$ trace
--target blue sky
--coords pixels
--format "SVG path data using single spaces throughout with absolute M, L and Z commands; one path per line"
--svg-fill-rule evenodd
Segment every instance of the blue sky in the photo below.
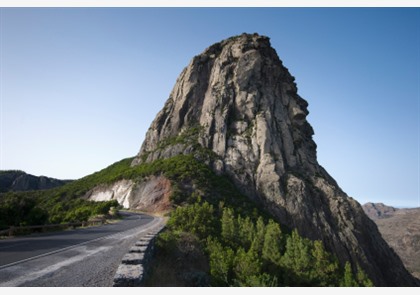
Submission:
M 318 161 L 335 178 L 342 189 L 361 203 L 370 201 L 405 207 L 419 206 L 420 70 L 420 8 L 2 8 L 0 16 L 0 82 L 1 108 L 0 169 L 20 169 L 32 174 L 69 179 L 79 178 L 99 170 L 123 158 L 134 156 L 138 151 L 148 128 L 157 113 L 163 106 L 180 72 L 193 57 L 215 42 L 245 32 L 267 35 L 285 65 L 296 78 L 300 95 L 308 101 L 310 114 L 308 120 L 315 130 L 314 139 L 318 146 Z

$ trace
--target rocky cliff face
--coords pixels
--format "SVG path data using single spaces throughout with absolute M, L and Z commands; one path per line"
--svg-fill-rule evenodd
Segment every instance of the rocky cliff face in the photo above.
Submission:
M 317 162 L 316 145 L 312 139 L 313 129 L 306 120 L 308 103 L 298 93 L 294 78 L 283 65 L 266 36 L 242 34 L 213 45 L 192 60 L 179 77 L 168 100 L 151 125 L 140 151 L 132 165 L 171 157 L 178 154 L 194 154 L 212 167 L 215 172 L 230 177 L 245 195 L 262 204 L 282 223 L 291 228 L 297 228 L 301 234 L 309 238 L 322 240 L 328 249 L 336 253 L 342 263 L 350 261 L 363 267 L 377 286 L 410 286 L 418 284 L 404 267 L 401 261 L 382 238 L 375 224 L 365 215 L 361 206 L 342 191 L 334 180 Z

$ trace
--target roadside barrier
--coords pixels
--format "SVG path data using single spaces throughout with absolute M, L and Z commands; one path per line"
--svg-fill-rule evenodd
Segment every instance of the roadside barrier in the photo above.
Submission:
M 121 263 L 115 274 L 113 286 L 116 287 L 137 287 L 141 286 L 143 281 L 147 274 L 150 264 L 154 249 L 155 240 L 158 233 L 162 230 L 164 226 L 160 226 L 159 228 L 154 230 L 150 231 L 134 244 L 129 251 L 122 259 Z
M 72 228 L 89 226 L 98 225 L 103 225 L 106 221 L 103 219 L 94 219 L 96 220 L 92 220 L 84 222 L 80 222 L 60 224 L 34 225 L 36 226 L 17 226 L 19 227 L 12 226 L 7 229 L 0 231 L 0 236 L 6 236 L 13 237 L 15 233 L 23 232 L 27 233 L 28 232 L 30 233 L 36 230 L 40 230 L 44 232 L 48 230 L 48 229 L 59 228 Z

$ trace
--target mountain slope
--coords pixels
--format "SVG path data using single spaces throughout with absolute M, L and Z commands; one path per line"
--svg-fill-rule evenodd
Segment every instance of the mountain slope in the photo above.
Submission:
M 390 217 L 394 215 L 394 214 L 399 210 L 393 207 L 389 206 L 388 206 L 382 203 L 367 203 L 363 205 L 363 209 L 368 217 L 375 221 L 375 220 Z
M 40 190 L 49 189 L 61 186 L 71 181 L 68 180 L 61 180 L 47 177 L 43 176 L 36 176 L 26 173 L 22 171 L 14 170 L 8 170 L 4 171 L 0 171 L 0 193 L 4 192 L 13 191 L 19 191 Z
M 420 208 L 407 208 L 401 209 L 395 208 L 379 203 L 368 203 L 363 205 L 363 208 L 368 215 L 377 225 L 383 237 L 388 243 L 399 255 L 407 268 L 412 274 L 418 278 L 420 278 Z
M 306 120 L 308 103 L 298 95 L 294 78 L 282 64 L 266 36 L 242 34 L 213 45 L 192 60 L 179 77 L 169 98 L 149 128 L 139 153 L 132 163 L 133 166 L 179 155 L 191 155 L 210 166 L 216 174 L 228 176 L 242 193 L 260 204 L 280 222 L 290 228 L 296 228 L 300 234 L 313 240 L 318 239 L 331 251 L 337 255 L 342 265 L 349 260 L 355 269 L 359 264 L 377 286 L 413 286 L 419 284 L 406 270 L 400 259 L 382 238 L 375 224 L 368 218 L 359 204 L 343 192 L 332 177 L 316 162 L 316 145 L 312 139 L 313 129 Z

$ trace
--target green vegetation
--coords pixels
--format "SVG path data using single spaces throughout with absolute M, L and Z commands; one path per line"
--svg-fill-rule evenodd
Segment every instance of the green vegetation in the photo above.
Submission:
M 179 247 L 189 247 L 182 238 L 188 235 L 195 237 L 194 247 L 200 247 L 205 256 L 208 265 L 198 269 L 185 269 L 184 272 L 201 273 L 207 269 L 208 285 L 215 286 L 372 286 L 371 282 L 360 268 L 357 274 L 353 275 L 349 262 L 345 268 L 340 268 L 338 261 L 334 256 L 327 252 L 320 241 L 311 241 L 300 236 L 295 229 L 290 233 L 282 232 L 281 226 L 271 219 L 266 219 L 262 216 L 255 218 L 238 214 L 236 209 L 219 202 L 219 206 L 214 206 L 205 201 L 198 201 L 176 209 L 172 214 L 165 232 L 160 235 L 157 242 L 158 253 L 159 259 L 155 262 L 165 261 L 166 267 L 168 262 L 172 260 L 174 264 L 172 268 L 179 274 L 181 273 L 179 259 L 175 254 L 180 251 Z M 185 256 L 182 264 L 189 264 Z M 154 272 L 159 272 L 159 266 L 155 266 Z M 185 281 L 186 286 L 191 282 Z M 172 274 L 172 278 L 177 275 Z
M 179 143 L 194 146 L 194 153 L 187 155 L 180 155 L 166 159 L 131 167 L 132 158 L 125 159 L 91 175 L 52 190 L 0 194 L 0 228 L 11 226 L 82 221 L 99 214 L 105 214 L 119 204 L 115 201 L 103 202 L 92 202 L 82 198 L 88 191 L 101 184 L 110 184 L 123 179 L 140 180 L 151 175 L 163 175 L 172 181 L 172 190 L 171 200 L 175 208 L 172 212 L 165 231 L 160 234 L 157 240 L 157 257 L 146 285 L 175 286 L 352 286 L 371 286 L 372 283 L 360 267 L 347 264 L 341 268 L 335 256 L 326 251 L 321 241 L 311 241 L 300 236 L 296 230 L 291 231 L 276 222 L 257 204 L 244 197 L 226 176 L 216 175 L 205 162 L 214 158 L 213 153 L 194 143 L 200 132 L 200 127 L 185 131 L 181 135 L 161 143 L 160 148 Z
M 26 194 L 20 193 L 9 193 L 1 197 L 0 204 L 0 229 L 4 229 L 11 226 L 25 226 L 34 225 L 55 224 L 82 221 L 86 221 L 91 217 L 99 215 L 107 215 L 111 208 L 119 206 L 118 202 L 115 200 L 104 202 L 93 202 L 81 199 L 64 200 L 58 201 L 53 205 L 51 201 L 45 202 L 45 196 L 40 195 L 30 196 L 30 193 Z M 51 205 L 49 208 L 46 204 Z
M 191 144 L 196 145 L 198 141 L 198 137 L 203 130 L 203 126 L 197 125 L 196 126 L 189 128 L 186 129 L 176 136 L 168 138 L 160 142 L 158 146 L 158 149 L 164 149 L 165 147 L 172 146 L 178 144 Z
M 99 202 L 93 202 L 80 198 L 87 192 L 99 184 L 106 183 L 110 183 L 120 175 L 131 164 L 131 159 L 126 159 L 108 167 L 106 169 L 60 187 L 48 190 L 17 192 L 11 192 L 0 194 L 0 230 L 12 226 L 21 226 L 34 225 L 53 224 L 80 221 L 85 221 L 94 216 L 99 215 L 107 214 L 111 207 L 119 206 L 117 201 Z
M 172 197 L 174 204 L 180 204 L 185 201 L 186 196 L 181 190 L 182 183 L 193 179 L 195 183 L 205 186 L 210 181 L 217 181 L 218 177 L 210 179 L 205 177 L 211 173 L 208 166 L 194 159 L 194 155 L 182 155 L 164 160 L 159 160 L 149 163 L 133 167 L 129 167 L 133 159 L 129 158 L 115 163 L 100 171 L 57 188 L 42 191 L 12 192 L 0 194 L 0 230 L 10 226 L 39 225 L 51 223 L 59 223 L 86 220 L 91 217 L 105 211 L 101 206 L 108 208 L 116 206 L 116 201 L 102 203 L 89 201 L 82 198 L 88 191 L 101 184 L 110 184 L 123 179 L 140 179 L 152 175 L 164 175 L 174 183 L 174 190 Z M 222 179 L 220 189 L 223 190 L 225 185 L 231 184 Z M 196 156 L 203 157 L 203 153 L 197 152 Z M 187 198 L 194 198 L 196 194 L 192 194 Z
M 182 130 L 178 135 L 161 140 L 155 149 L 151 151 L 144 152 L 141 157 L 141 162 L 144 163 L 147 159 L 150 154 L 159 151 L 163 150 L 168 147 L 176 145 L 182 145 L 186 148 L 190 148 L 195 151 L 196 156 L 197 155 L 204 152 L 205 155 L 210 156 L 216 155 L 205 148 L 204 150 L 198 142 L 199 135 L 204 131 L 204 127 L 198 124 L 194 124 L 192 127 Z

